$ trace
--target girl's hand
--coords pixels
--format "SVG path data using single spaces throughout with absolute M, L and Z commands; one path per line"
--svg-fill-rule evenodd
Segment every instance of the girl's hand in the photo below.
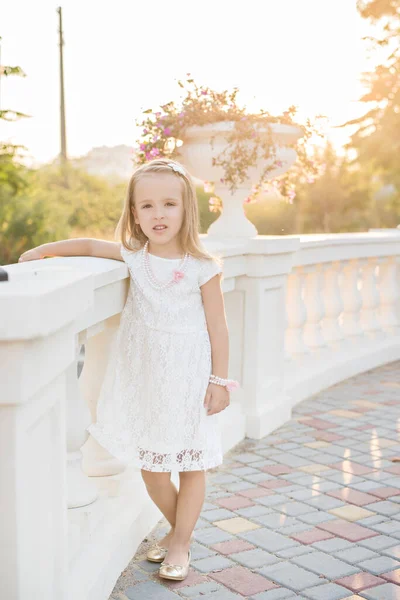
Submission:
M 42 258 L 41 253 L 38 248 L 34 248 L 25 252 L 19 257 L 18 262 L 24 262 L 34 260 L 39 260 Z
M 208 416 L 218 413 L 225 409 L 230 403 L 230 396 L 228 392 L 225 387 L 215 384 L 209 383 L 205 398 L 204 405 L 206 407 Z

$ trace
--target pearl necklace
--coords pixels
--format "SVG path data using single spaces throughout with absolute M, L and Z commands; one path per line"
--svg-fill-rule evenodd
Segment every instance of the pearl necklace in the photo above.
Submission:
M 181 275 L 179 279 L 175 279 L 175 276 L 172 280 L 165 282 L 161 282 L 157 280 L 152 271 L 149 260 L 148 255 L 148 247 L 149 241 L 146 242 L 143 248 L 142 260 L 144 272 L 148 281 L 152 287 L 156 289 L 161 290 L 165 289 L 176 283 L 183 277 L 183 273 L 187 265 L 187 261 L 189 257 L 189 253 L 186 253 L 181 262 L 178 269 L 174 269 L 174 273 L 180 273 Z

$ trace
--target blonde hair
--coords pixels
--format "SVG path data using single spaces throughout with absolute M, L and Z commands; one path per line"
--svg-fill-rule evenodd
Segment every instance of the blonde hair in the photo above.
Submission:
M 137 168 L 131 177 L 128 185 L 122 214 L 117 225 L 115 232 L 116 239 L 120 240 L 123 246 L 128 250 L 140 250 L 146 243 L 147 237 L 143 232 L 139 224 L 136 225 L 132 209 L 135 205 L 135 185 L 145 175 L 156 173 L 170 173 L 180 179 L 183 184 L 183 206 L 184 212 L 182 225 L 178 235 L 182 251 L 196 258 L 213 259 L 220 263 L 220 259 L 213 256 L 202 246 L 198 231 L 199 227 L 199 214 L 195 186 L 190 175 L 181 164 L 173 160 L 160 158 L 149 162 Z

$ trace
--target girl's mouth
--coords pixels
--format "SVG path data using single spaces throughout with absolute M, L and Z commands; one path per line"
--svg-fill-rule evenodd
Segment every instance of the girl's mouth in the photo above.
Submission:
M 164 225 L 157 225 L 153 227 L 153 230 L 156 231 L 163 231 L 168 227 Z

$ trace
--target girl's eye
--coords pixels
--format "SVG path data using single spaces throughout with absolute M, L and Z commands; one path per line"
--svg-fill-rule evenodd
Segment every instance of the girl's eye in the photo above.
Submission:
M 148 204 L 144 205 L 143 204 L 142 208 L 147 208 L 151 206 Z
M 172 202 L 168 202 L 170 203 L 168 203 L 166 204 L 170 206 L 174 206 L 176 205 Z

